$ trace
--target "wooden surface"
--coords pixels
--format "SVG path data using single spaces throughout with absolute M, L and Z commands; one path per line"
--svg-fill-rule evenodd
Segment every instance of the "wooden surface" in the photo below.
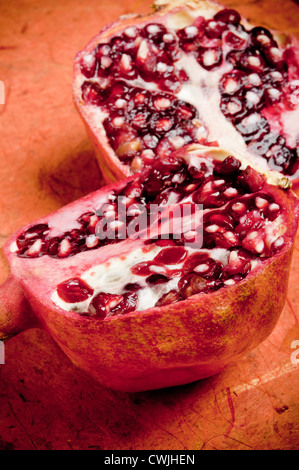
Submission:
M 287 302 L 278 325 L 270 337 L 246 358 L 217 376 L 182 387 L 137 394 L 124 394 L 105 389 L 72 365 L 47 333 L 37 329 L 26 331 L 5 344 L 6 364 L 0 366 L 0 449 L 125 449 L 174 450 L 223 449 L 299 449 L 299 364 L 291 363 L 291 343 L 299 339 L 298 281 L 299 277 L 299 240 L 297 236 Z M 94 155 L 83 126 L 73 106 L 71 89 L 73 57 L 101 27 L 127 12 L 147 12 L 152 0 L 105 1 L 101 0 L 12 0 L 8 2 L 2 0 L 0 6 L 0 78 L 6 85 L 6 104 L 0 106 L 0 196 L 1 200 L 0 223 L 0 246 L 19 227 L 99 187 L 102 183 Z M 299 7 L 290 0 L 263 1 L 223 1 L 228 5 L 234 7 L 253 21 L 297 34 Z M 1 249 L 0 281 L 4 281 L 9 271 Z

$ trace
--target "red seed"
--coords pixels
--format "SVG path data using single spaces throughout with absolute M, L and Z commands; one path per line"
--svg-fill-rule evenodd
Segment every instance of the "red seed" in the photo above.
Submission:
M 182 247 L 170 247 L 164 249 L 160 251 L 156 257 L 153 259 L 158 263 L 159 263 L 163 265 L 168 265 L 177 264 L 179 263 L 186 257 L 187 253 L 186 249 Z
M 81 302 L 89 298 L 93 293 L 93 289 L 85 282 L 79 278 L 72 278 L 61 283 L 57 287 L 57 293 L 61 299 L 68 303 L 74 303 Z
M 177 302 L 177 301 L 182 300 L 182 298 L 178 292 L 174 290 L 172 290 L 165 294 L 156 302 L 155 306 L 158 307 L 165 305 L 166 305 Z
M 200 292 L 204 292 L 206 290 L 207 286 L 207 280 L 201 276 L 200 275 L 192 274 L 187 274 L 181 278 L 178 284 L 179 291 L 183 298 L 187 298 L 191 296 Z

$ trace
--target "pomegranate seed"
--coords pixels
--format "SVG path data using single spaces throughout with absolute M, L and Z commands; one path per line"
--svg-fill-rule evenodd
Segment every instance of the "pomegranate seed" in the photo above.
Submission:
M 143 276 L 148 276 L 152 274 L 156 269 L 159 274 L 159 271 L 165 271 L 163 267 L 163 266 L 156 264 L 152 262 L 142 262 L 140 263 L 135 265 L 131 268 L 131 272 L 136 275 Z
M 172 93 L 177 93 L 181 90 L 182 86 L 182 83 L 180 77 L 174 74 L 160 80 L 159 83 L 160 88 L 164 90 L 168 91 Z
M 196 266 L 193 271 L 197 273 L 204 273 L 210 270 L 208 269 L 210 268 L 208 264 L 199 264 L 201 265 Z
M 94 76 L 95 75 L 96 67 L 96 58 L 94 53 L 89 53 L 82 57 L 80 67 L 81 67 L 81 71 L 86 78 L 90 78 Z
M 34 241 L 34 242 L 26 252 L 26 256 L 29 257 L 38 257 L 43 255 L 44 254 L 43 252 L 44 242 L 40 239 L 38 239 Z
M 89 306 L 88 313 L 91 316 L 103 319 L 108 316 L 113 309 L 123 300 L 123 296 L 114 294 L 104 293 L 101 292 L 94 297 L 91 302 Z
M 254 42 L 259 43 L 257 44 L 267 45 L 269 44 L 267 40 L 264 38 L 268 38 L 268 40 L 270 40 L 271 45 L 273 42 L 273 37 L 269 30 L 265 29 L 267 28 L 258 27 L 254 27 L 250 32 L 250 34 Z
M 18 237 L 16 242 L 19 249 L 26 249 L 30 248 L 35 241 L 40 238 L 44 238 L 49 232 L 50 230 L 48 225 L 46 224 L 38 224 L 29 228 Z
M 124 290 L 131 291 L 136 291 L 142 288 L 142 286 L 140 284 L 136 283 L 128 283 L 124 286 Z
M 166 248 L 159 252 L 155 259 L 156 262 L 163 265 L 168 265 L 177 264 L 181 262 L 186 256 L 187 255 L 187 251 L 182 247 L 169 247 L 171 248 Z
M 215 14 L 214 17 L 215 20 L 220 21 L 226 23 L 230 23 L 236 25 L 238 25 L 240 23 L 241 19 L 240 15 L 236 10 L 230 9 L 223 9 Z
M 232 210 L 238 213 L 242 213 L 245 212 L 246 208 L 245 204 L 241 203 L 242 202 L 237 202 L 232 205 Z
M 154 101 L 153 103 L 154 107 L 157 111 L 161 111 L 170 108 L 171 104 L 171 102 L 169 98 L 162 96 L 158 96 Z
M 274 212 L 275 210 L 275 212 L 279 210 L 280 210 L 280 206 L 278 205 L 279 204 L 273 203 L 269 205 L 269 209 L 272 213 L 272 211 Z
M 198 60 L 201 66 L 208 70 L 210 70 L 217 66 L 221 64 L 222 58 L 222 52 L 220 48 L 200 48 L 198 51 Z
M 165 117 L 164 118 L 159 114 L 153 114 L 150 120 L 150 129 L 154 132 L 159 134 L 160 133 L 164 133 L 168 131 L 173 127 L 174 123 L 173 119 Z
M 220 21 L 216 21 L 214 19 L 207 21 L 207 23 L 205 29 L 205 35 L 209 37 L 210 38 L 220 38 L 222 37 L 222 33 L 227 29 L 227 24 L 224 23 Z
M 283 237 L 280 237 L 278 238 L 272 243 L 271 248 L 275 250 L 280 249 L 284 246 L 285 242 Z
M 157 23 L 151 23 L 153 24 L 149 24 L 144 27 L 142 33 L 147 38 L 159 41 L 161 38 L 164 33 L 165 35 L 166 29 L 163 24 Z
M 229 199 L 234 198 L 238 195 L 238 193 L 237 189 L 233 188 L 227 188 L 223 193 L 223 195 Z
M 91 234 L 93 235 L 89 235 L 86 239 L 86 244 L 87 248 L 94 248 L 99 245 L 99 240 L 96 236 L 96 235 Z
M 84 82 L 82 86 L 82 98 L 85 103 L 95 105 L 99 105 L 102 103 L 103 97 L 103 92 L 99 85 L 95 83 L 89 82 Z
M 187 39 L 192 39 L 196 37 L 198 35 L 199 31 L 197 27 L 193 25 L 189 26 L 188 26 L 183 30 L 184 32 L 184 38 Z
M 219 86 L 222 93 L 231 94 L 237 93 L 238 91 L 242 89 L 243 86 L 246 79 L 246 77 L 245 73 L 239 70 L 233 70 L 233 71 L 223 75 L 223 77 L 221 78 Z
M 221 173 L 226 175 L 230 175 L 234 174 L 238 172 L 241 166 L 241 164 L 239 160 L 232 156 L 227 156 L 223 161 L 221 165 Z
M 172 290 L 165 294 L 156 302 L 155 306 L 159 307 L 165 305 L 167 305 L 171 303 L 174 303 L 182 299 L 180 295 L 177 291 L 173 290 Z
M 264 180 L 262 176 L 255 170 L 251 167 L 248 166 L 241 174 L 242 175 L 238 176 L 238 181 L 241 186 L 246 190 L 248 190 L 252 192 L 255 192 L 261 189 L 264 183 Z
M 183 268 L 183 272 L 187 274 L 194 271 L 198 267 L 206 264 L 209 266 L 209 270 L 201 274 L 206 275 L 212 277 L 219 277 L 222 271 L 222 267 L 221 263 L 214 260 L 208 257 L 208 255 L 201 253 L 193 253 L 185 262 Z
M 257 208 L 261 209 L 265 209 L 268 205 L 268 201 L 265 199 L 261 197 L 256 197 L 255 201 Z
M 244 50 L 247 44 L 247 39 L 248 35 L 247 34 L 243 36 L 243 37 L 231 31 L 228 31 L 227 33 L 223 35 L 223 39 L 225 43 L 226 44 L 230 47 L 235 50 Z
M 57 293 L 61 299 L 68 303 L 75 303 L 84 301 L 88 299 L 93 293 L 93 289 L 85 282 L 79 278 L 73 278 L 60 283 L 57 287 Z
M 260 76 L 256 73 L 250 73 L 252 74 L 248 75 L 248 84 L 252 86 L 259 87 L 262 83 Z
M 84 226 L 88 226 L 90 222 L 91 217 L 94 216 L 94 212 L 87 212 L 82 215 L 77 219 L 79 223 L 83 225 Z
M 149 285 L 154 285 L 168 282 L 169 278 L 164 275 L 160 274 L 153 274 L 147 278 L 146 281 Z
M 233 285 L 236 283 L 235 280 L 231 279 L 227 279 L 229 280 L 225 280 L 224 283 L 226 285 L 230 285 L 228 286 Z
M 197 113 L 196 109 L 191 105 L 191 104 L 180 101 L 179 101 L 176 106 L 176 117 L 177 115 L 178 119 L 185 120 L 190 120 L 196 117 Z
M 207 287 L 207 280 L 199 275 L 193 274 L 187 274 L 181 278 L 178 284 L 179 291 L 182 297 L 186 299 L 192 295 L 205 291 Z
M 219 226 L 215 224 L 210 226 L 209 226 L 205 228 L 206 232 L 210 233 L 214 233 L 219 230 Z
M 282 92 L 279 90 L 275 88 L 267 88 L 264 93 L 264 97 L 266 104 L 271 105 L 272 105 L 279 102 L 282 96 Z

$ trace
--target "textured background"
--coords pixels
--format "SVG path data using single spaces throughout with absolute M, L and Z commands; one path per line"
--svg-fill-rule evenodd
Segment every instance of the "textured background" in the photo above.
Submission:
M 299 241 L 297 237 L 288 295 L 288 300 L 276 329 L 266 341 L 246 358 L 217 376 L 182 387 L 138 394 L 124 394 L 105 389 L 73 365 L 47 334 L 40 330 L 29 330 L 6 343 L 6 364 L 0 366 L 0 449 L 148 449 L 152 450 L 243 449 L 299 449 L 299 366 L 291 363 L 291 342 L 299 339 L 298 281 L 299 277 Z M 6 104 L 0 106 L 0 196 L 1 200 L 0 223 L 0 248 L 16 229 L 99 187 L 102 182 L 93 151 L 72 101 L 71 82 L 74 56 L 102 26 L 116 19 L 119 15 L 135 11 L 148 12 L 152 0 L 116 0 L 112 2 L 101 0 L 7 0 L 0 3 L 0 79 L 6 84 Z M 238 1 L 225 0 L 225 4 L 236 8 L 249 19 L 265 26 L 292 32 L 299 37 L 298 24 L 299 6 L 290 0 Z M 1 249 L 0 254 L 0 281 L 5 280 L 9 271 Z

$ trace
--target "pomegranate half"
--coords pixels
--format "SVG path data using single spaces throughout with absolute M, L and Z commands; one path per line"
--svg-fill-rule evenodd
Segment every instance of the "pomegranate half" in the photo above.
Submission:
M 102 29 L 75 58 L 73 92 L 76 106 L 87 128 L 88 133 L 94 145 L 105 178 L 109 182 L 121 179 L 152 165 L 155 158 L 163 157 L 183 146 L 194 142 L 225 147 L 233 153 L 238 152 L 265 169 L 275 169 L 294 181 L 299 177 L 298 123 L 299 119 L 299 50 L 296 40 L 280 33 L 274 33 L 263 27 L 251 25 L 235 11 L 207 1 L 168 1 L 156 1 L 157 12 L 147 16 L 129 15 Z
M 294 240 L 298 222 L 299 208 L 298 200 L 286 178 L 277 173 L 260 171 L 244 158 L 223 149 L 192 144 L 169 156 L 156 159 L 153 166 L 76 201 L 18 231 L 6 244 L 5 253 L 11 266 L 11 277 L 0 288 L 0 338 L 8 338 L 27 328 L 36 327 L 45 328 L 71 360 L 106 386 L 123 391 L 140 391 L 188 383 L 216 373 L 254 348 L 270 334 L 277 322 L 285 302 Z

